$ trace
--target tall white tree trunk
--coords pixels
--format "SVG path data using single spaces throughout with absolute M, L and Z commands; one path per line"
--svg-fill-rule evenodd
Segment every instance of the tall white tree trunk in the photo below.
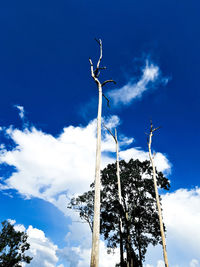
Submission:
M 149 150 L 149 157 L 152 165 L 153 171 L 154 188 L 155 188 L 156 199 L 158 212 L 160 225 L 161 236 L 162 240 L 163 252 L 164 257 L 165 267 L 169 267 L 168 262 L 166 247 L 166 244 L 164 230 L 162 216 L 162 212 L 161 210 L 159 196 L 157 187 L 156 172 L 154 162 L 152 157 L 151 148 L 152 139 L 153 133 L 156 129 L 153 129 L 152 124 L 151 125 L 151 130 L 149 136 L 148 146 Z
M 90 267 L 98 267 L 99 265 L 99 246 L 100 226 L 100 192 L 101 186 L 100 175 L 101 153 L 101 127 L 102 105 L 102 96 L 104 96 L 108 102 L 108 100 L 102 92 L 102 89 L 104 85 L 111 82 L 115 83 L 115 81 L 111 80 L 107 80 L 102 83 L 100 82 L 98 78 L 100 73 L 100 70 L 106 69 L 106 67 L 100 67 L 100 65 L 102 58 L 102 43 L 101 39 L 97 40 L 96 40 L 100 47 L 100 54 L 96 69 L 94 71 L 92 59 L 89 59 L 89 60 L 91 67 L 91 75 L 98 87 L 99 97 L 98 105 L 97 126 L 97 136 L 96 157 L 95 178 L 95 190 L 94 209 L 93 228 L 92 241 L 92 245 L 91 258 Z
M 115 134 L 116 150 L 116 155 L 117 171 L 117 175 L 118 187 L 118 191 L 119 201 L 120 205 L 122 205 L 121 190 L 121 186 L 120 175 L 119 160 L 119 149 L 117 135 L 117 131 L 115 128 Z
M 116 175 L 117 173 L 118 190 L 119 204 L 120 202 L 121 208 L 122 206 L 121 188 L 121 184 L 120 175 L 119 158 L 119 148 L 117 136 L 117 131 L 115 128 L 115 138 L 114 138 L 116 145 L 116 159 L 117 171 Z M 120 239 L 120 259 L 121 263 L 124 263 L 123 250 L 122 232 L 122 220 L 120 215 L 119 222 Z
M 116 146 L 116 171 L 118 187 L 118 194 L 119 202 L 122 208 L 121 186 L 120 175 L 119 158 L 119 148 L 117 135 L 117 131 L 115 128 L 115 134 L 114 136 L 110 129 L 105 126 L 105 123 L 104 126 L 106 128 L 113 138 L 115 142 Z M 123 246 L 122 233 L 122 222 L 121 215 L 119 219 L 119 223 L 120 241 L 120 262 L 124 264 Z
M 100 180 L 100 174 L 101 154 L 101 124 L 102 104 L 102 89 L 101 85 L 98 86 L 99 92 L 98 115 L 97 120 L 97 137 L 96 154 L 96 158 L 95 179 L 95 190 L 94 211 L 93 227 L 92 244 L 91 263 L 90 267 L 97 267 L 99 264 L 99 245 L 100 225 L 100 189 L 101 185 Z

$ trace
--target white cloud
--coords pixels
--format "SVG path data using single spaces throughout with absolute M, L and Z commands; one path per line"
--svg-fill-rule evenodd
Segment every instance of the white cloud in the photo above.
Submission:
M 176 246 L 183 252 L 187 253 L 191 250 L 197 258 L 200 258 L 200 226 L 199 228 L 200 222 L 200 188 L 196 188 L 191 190 L 184 189 L 180 189 L 173 193 L 169 194 L 169 193 L 163 196 L 163 214 L 165 222 L 167 226 L 168 235 L 168 242 L 176 242 Z M 187 244 L 187 246 L 184 245 Z
M 90 183 L 92 183 L 94 178 L 96 145 L 96 120 L 92 120 L 86 127 L 75 127 L 71 126 L 64 128 L 63 132 L 57 137 L 45 133 L 35 128 L 19 130 L 20 129 L 9 128 L 6 132 L 15 143 L 17 147 L 10 151 L 3 147 L 0 153 L 0 163 L 7 163 L 8 165 L 15 166 L 16 170 L 8 179 L 4 180 L 4 183 L 0 189 L 14 189 L 28 198 L 35 197 L 41 198 L 55 204 L 58 208 L 59 196 L 66 198 L 66 192 L 69 195 L 82 193 L 88 190 Z M 115 152 L 115 145 L 111 136 L 105 132 L 102 142 L 102 169 L 109 163 L 114 162 L 115 158 L 105 152 Z M 147 159 L 147 153 L 135 148 L 119 152 L 121 157 L 128 160 L 132 157 L 141 159 L 142 160 Z M 162 170 L 170 167 L 166 157 L 159 153 L 157 161 Z M 119 124 L 119 117 L 113 116 L 106 122 L 110 127 L 114 127 Z M 122 137 L 122 145 L 130 144 L 132 138 Z M 62 205 L 61 210 L 65 208 Z
M 14 107 L 16 107 L 19 111 L 19 115 L 22 120 L 24 118 L 25 110 L 24 112 L 24 107 L 19 105 L 15 105 Z
M 58 258 L 56 254 L 58 247 L 51 242 L 45 235 L 43 231 L 38 229 L 31 226 L 29 226 L 27 230 L 28 237 L 28 241 L 30 244 L 30 248 L 29 255 L 33 257 L 33 259 L 30 264 L 26 266 L 33 266 L 31 267 L 38 266 L 51 267 L 55 267 L 57 262 L 58 262 Z
M 158 267 L 165 267 L 165 265 L 163 261 L 161 260 L 159 260 L 155 266 Z M 145 267 L 155 267 L 152 265 L 146 264 Z
M 131 148 L 120 152 L 119 154 L 121 159 L 123 159 L 127 161 L 131 158 L 135 159 L 139 159 L 141 161 L 149 160 L 149 153 L 144 151 L 139 148 Z M 161 172 L 169 173 L 171 169 L 171 165 L 166 156 L 161 153 L 157 152 L 159 153 L 155 153 L 154 160 L 155 165 L 158 171 L 163 171 Z
M 190 190 L 186 189 L 180 189 L 172 193 L 168 193 L 162 196 L 163 216 L 167 231 L 166 235 L 167 249 L 169 265 L 173 267 L 177 267 L 200 266 L 199 260 L 200 258 L 200 215 L 200 188 L 196 187 L 196 188 Z M 147 254 L 146 263 L 156 266 L 156 262 L 162 257 L 162 250 L 161 246 L 154 247 L 156 248 L 150 247 Z
M 72 224 L 67 226 L 70 230 L 66 238 L 69 245 L 64 251 L 60 250 L 45 237 L 44 233 L 37 229 L 29 227 L 30 240 L 33 244 L 32 249 L 32 255 L 36 255 L 45 254 L 44 266 L 55 266 L 53 265 L 47 265 L 57 261 L 56 251 L 59 256 L 66 254 L 68 258 L 72 257 L 71 264 L 76 264 L 73 266 L 83 266 L 87 263 L 88 267 L 88 255 L 91 244 L 91 235 L 90 230 L 87 224 L 75 223 L 75 221 L 80 221 L 79 216 L 67 208 L 67 203 L 72 194 L 80 194 L 88 190 L 91 182 L 93 183 L 95 166 L 96 140 L 96 120 L 92 120 L 87 126 L 71 126 L 65 127 L 60 135 L 56 137 L 45 133 L 33 127 L 31 129 L 25 128 L 21 130 L 11 127 L 5 132 L 17 146 L 9 152 L 4 145 L 0 151 L 0 163 L 7 163 L 8 165 L 15 166 L 16 170 L 11 176 L 3 181 L 2 190 L 9 189 L 14 189 L 27 198 L 36 197 L 43 199 L 50 202 L 58 208 L 67 216 L 71 216 Z M 115 144 L 112 138 L 105 130 L 102 136 L 102 168 L 108 164 L 115 161 L 115 153 L 112 157 L 108 152 L 115 152 Z M 144 157 L 140 157 L 140 155 L 147 155 L 146 152 L 134 148 L 129 150 L 121 151 L 120 157 L 128 160 L 132 157 L 144 160 L 148 158 Z M 119 117 L 113 116 L 106 120 L 106 125 L 110 128 L 116 127 L 119 123 Z M 101 244 L 101 249 L 106 256 L 101 258 L 106 262 L 104 266 L 109 266 L 109 262 L 113 255 L 106 255 L 106 247 Z M 120 139 L 121 146 L 130 145 L 133 139 L 122 135 Z M 74 246 L 73 254 L 71 251 L 72 243 L 83 244 L 83 246 Z M 76 257 L 71 256 L 80 249 L 80 254 Z M 40 258 L 35 256 L 34 266 L 40 266 L 35 261 Z M 118 257 L 116 252 L 113 258 Z M 166 163 L 166 168 L 171 167 Z M 162 170 L 164 168 L 161 160 Z M 18 230 L 22 226 L 18 226 Z
M 162 77 L 160 71 L 159 67 L 152 63 L 150 63 L 147 59 L 145 67 L 142 70 L 142 76 L 138 82 L 132 81 L 129 82 L 121 88 L 117 89 L 115 89 L 109 92 L 109 96 L 113 99 L 115 105 L 119 103 L 125 104 L 125 105 L 130 103 L 133 99 L 141 97 L 143 93 L 149 89 L 150 87 L 150 83 L 154 83 L 159 81 L 159 83 L 166 84 L 168 81 L 168 79 Z
M 12 174 L 5 182 L 7 187 L 15 189 L 23 195 L 30 197 L 39 197 L 48 201 L 55 205 L 66 215 L 70 216 L 73 221 L 80 221 L 79 217 L 71 211 L 66 209 L 67 197 L 67 189 L 70 194 L 75 193 L 79 194 L 88 189 L 90 182 L 92 182 L 94 173 L 94 163 L 96 143 L 96 121 L 94 120 L 85 127 L 76 127 L 70 126 L 65 128 L 61 134 L 57 137 L 45 133 L 34 128 L 21 130 L 9 128 L 9 135 L 17 146 L 13 151 L 8 151 L 3 147 L 0 156 L 0 161 L 8 164 L 13 165 L 17 168 L 17 172 Z M 199 267 L 200 251 L 200 188 L 195 188 L 190 190 L 182 189 L 176 191 L 162 196 L 163 210 L 163 215 L 167 230 L 167 249 L 170 266 L 175 267 Z M 90 258 L 91 234 L 87 224 L 77 223 L 72 223 L 69 227 L 70 231 L 66 238 L 69 245 L 64 251 L 60 250 L 47 238 L 41 230 L 31 227 L 28 228 L 32 245 L 32 255 L 41 255 L 34 258 L 39 261 L 40 256 L 44 258 L 44 266 L 55 266 L 61 254 L 66 256 L 70 263 L 70 255 L 76 255 L 71 259 L 72 265 L 75 260 L 75 266 L 88 266 L 88 261 Z M 154 248 L 150 247 L 148 253 L 146 263 L 147 267 L 154 266 L 158 267 L 162 259 L 162 250 L 160 246 Z M 148 159 L 148 153 L 137 148 L 131 148 L 120 152 L 120 157 L 128 161 L 131 157 L 143 160 Z M 157 168 L 162 171 L 170 168 L 170 164 L 165 156 L 161 153 L 157 153 L 154 158 L 157 163 Z M 103 138 L 103 142 L 102 147 L 104 152 L 109 151 L 115 151 L 115 146 L 112 139 L 106 134 Z M 105 261 L 109 261 L 103 266 L 109 266 L 109 262 L 119 262 L 119 255 L 116 253 L 111 261 L 112 255 L 102 256 Z M 109 162 L 115 161 L 112 157 L 102 154 L 102 166 L 104 166 Z M 105 245 L 101 244 L 102 253 L 106 252 Z M 119 123 L 115 117 L 113 127 L 115 127 L 115 123 Z M 17 229 L 24 229 L 19 224 Z M 128 144 L 131 139 L 127 139 Z M 42 266 L 36 264 L 32 266 Z M 77 245 L 70 246 L 72 243 Z
M 59 251 L 58 254 L 62 259 L 65 259 L 65 261 L 70 263 L 70 267 L 88 267 L 90 264 L 91 253 L 91 249 L 89 248 L 85 248 L 82 246 L 79 246 L 75 247 L 70 247 L 72 248 L 67 247 Z M 120 259 L 119 249 L 116 250 L 114 254 L 113 253 L 109 254 L 107 253 L 107 249 L 104 242 L 100 239 L 99 250 L 99 267 L 114 267 L 116 263 L 119 263 Z
M 200 264 L 198 260 L 194 259 L 192 259 L 192 261 L 190 263 L 190 267 L 196 267 L 200 266 Z
M 58 250 L 58 249 L 57 245 L 56 245 L 46 237 L 44 232 L 42 230 L 35 228 L 34 229 L 31 225 L 26 229 L 24 225 L 20 224 L 16 224 L 15 220 L 8 219 L 9 222 L 13 224 L 16 231 L 25 232 L 27 233 L 28 237 L 27 241 L 30 245 L 30 249 L 25 252 L 25 255 L 30 255 L 28 256 L 34 257 L 33 258 L 30 264 L 23 263 L 22 265 L 23 267 L 28 266 L 33 267 L 37 266 L 50 267 L 56 267 L 59 259 L 57 255 L 56 254 Z M 59 265 L 58 267 L 60 266 L 61 267 L 63 265 Z
M 12 225 L 13 225 L 17 222 L 14 220 L 10 219 L 6 220 Z
M 25 232 L 26 230 L 27 229 L 23 226 L 25 225 L 20 224 L 16 224 L 15 223 L 14 228 L 16 231 Z
M 157 264 L 157 267 L 165 267 L 165 265 L 163 261 L 161 260 L 159 260 Z

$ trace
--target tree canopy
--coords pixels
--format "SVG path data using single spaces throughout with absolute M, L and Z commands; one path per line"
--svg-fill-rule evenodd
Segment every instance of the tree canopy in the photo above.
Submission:
M 116 174 L 116 164 L 109 164 L 101 173 L 101 233 L 107 242 L 108 251 L 116 248 L 120 243 L 120 238 L 122 244 L 123 250 L 126 254 L 126 261 L 131 262 L 131 259 L 134 263 L 134 266 L 142 266 L 142 262 L 144 261 L 147 248 L 149 244 L 155 245 L 161 242 L 161 239 L 158 214 L 156 204 L 155 194 L 152 176 L 152 168 L 149 161 L 139 162 L 141 161 L 131 159 L 128 163 L 123 160 L 120 161 L 120 173 L 122 196 L 122 206 L 120 206 L 118 196 L 118 188 Z M 93 215 L 94 191 L 94 184 L 91 184 L 91 190 L 76 198 L 71 199 L 70 208 L 77 210 L 80 216 L 83 220 L 87 221 L 92 229 Z M 162 189 L 168 190 L 170 186 L 168 179 L 164 177 L 163 172 L 156 172 L 158 186 Z M 121 218 L 123 229 L 120 235 L 119 219 Z M 125 266 L 122 261 L 120 266 Z
M 0 233 L 0 267 L 20 267 L 22 266 L 22 262 L 29 263 L 31 262 L 32 258 L 28 256 L 25 255 L 25 252 L 30 248 L 30 244 L 26 241 L 28 237 L 26 233 L 20 231 L 16 231 L 11 223 L 7 221 L 3 221 L 5 222 L 2 222 L 2 229 Z

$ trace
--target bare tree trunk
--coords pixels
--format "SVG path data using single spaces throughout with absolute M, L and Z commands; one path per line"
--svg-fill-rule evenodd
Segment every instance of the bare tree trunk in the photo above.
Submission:
M 151 126 L 148 143 L 149 153 L 149 157 L 152 165 L 153 171 L 153 175 L 154 185 L 156 197 L 157 206 L 159 218 L 160 226 L 161 235 L 162 239 L 163 253 L 164 257 L 165 267 L 169 267 L 168 262 L 167 254 L 166 249 L 166 244 L 164 231 L 162 218 L 162 214 L 161 210 L 160 203 L 157 186 L 156 173 L 154 162 L 152 156 L 151 150 L 151 146 L 152 140 L 153 132 L 159 128 L 154 129 L 152 124 L 151 122 Z
M 120 266 L 123 267 L 124 267 L 124 261 L 123 248 L 123 244 L 122 231 L 121 224 L 121 220 L 119 220 L 119 224 L 120 238 Z
M 99 92 L 99 102 L 98 107 L 97 128 L 97 139 L 96 154 L 96 158 L 95 179 L 95 190 L 94 211 L 93 229 L 92 242 L 92 246 L 91 263 L 91 267 L 95 267 L 98 266 L 99 262 L 99 243 L 100 223 L 100 174 L 101 154 L 101 124 L 102 104 L 102 90 L 101 85 L 98 86 Z
M 124 206 L 122 206 L 121 189 L 120 173 L 119 162 L 119 149 L 117 135 L 117 131 L 115 128 L 115 136 L 111 131 L 111 130 L 106 127 L 104 123 L 104 127 L 106 128 L 113 138 L 115 142 L 116 146 L 116 171 L 118 187 L 118 194 L 119 202 L 121 207 L 120 208 Z M 123 246 L 122 233 L 122 221 L 121 216 L 120 214 L 119 223 L 120 241 L 120 260 L 121 266 L 124 266 Z
M 97 123 L 97 136 L 96 157 L 95 178 L 95 190 L 94 209 L 93 228 L 92 241 L 92 245 L 91 258 L 90 267 L 98 267 L 99 265 L 99 247 L 100 225 L 100 190 L 101 184 L 100 179 L 100 175 L 101 153 L 101 126 L 102 104 L 102 94 L 103 96 L 102 90 L 103 86 L 108 83 L 112 82 L 116 83 L 112 80 L 108 80 L 102 83 L 100 82 L 98 78 L 100 73 L 100 70 L 105 69 L 105 67 L 101 68 L 100 65 L 102 58 L 102 42 L 100 39 L 95 41 L 99 42 L 98 43 L 100 47 L 100 55 L 99 60 L 98 60 L 96 69 L 94 71 L 92 59 L 89 59 L 89 60 L 91 67 L 91 75 L 97 85 L 99 94 L 98 108 Z
M 117 173 L 118 190 L 118 194 L 120 206 L 122 207 L 121 189 L 120 173 L 119 162 L 119 149 L 117 135 L 117 131 L 115 128 L 115 139 L 114 137 L 116 144 L 116 159 L 117 171 L 116 175 Z M 120 258 L 121 264 L 123 267 L 124 263 L 123 250 L 122 233 L 122 223 L 121 214 L 120 217 L 119 222 L 120 230 L 119 228 L 120 232 Z

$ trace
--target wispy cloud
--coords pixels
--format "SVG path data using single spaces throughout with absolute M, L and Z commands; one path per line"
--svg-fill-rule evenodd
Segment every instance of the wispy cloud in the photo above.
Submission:
M 24 112 L 24 107 L 19 105 L 15 105 L 14 107 L 18 109 L 20 118 L 23 119 L 24 119 L 24 115 L 25 111 Z
M 164 85 L 168 82 L 168 78 L 162 76 L 160 69 L 158 66 L 148 60 L 146 60 L 146 64 L 142 70 L 142 75 L 138 81 L 136 82 L 132 80 L 127 83 L 127 84 L 120 88 L 110 91 L 108 95 L 111 97 L 115 105 L 119 104 L 123 104 L 125 105 L 129 104 L 132 100 L 136 98 L 140 98 L 144 92 L 151 88 L 152 88 L 159 84 L 164 84 Z

